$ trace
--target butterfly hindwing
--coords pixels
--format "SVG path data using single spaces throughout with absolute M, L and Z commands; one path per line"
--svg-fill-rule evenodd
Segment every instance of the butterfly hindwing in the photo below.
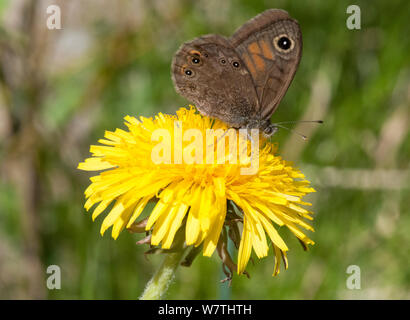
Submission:
M 241 127 L 246 123 L 248 118 L 256 116 L 258 100 L 252 78 L 239 55 L 226 38 L 218 35 L 207 35 L 193 40 L 182 45 L 175 55 L 172 64 L 172 77 L 176 90 L 183 96 L 194 103 L 200 112 L 208 116 L 215 117 L 235 127 Z

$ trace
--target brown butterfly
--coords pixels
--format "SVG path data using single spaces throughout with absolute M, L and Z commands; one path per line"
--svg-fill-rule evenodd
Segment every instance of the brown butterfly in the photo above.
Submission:
M 244 24 L 229 38 L 218 35 L 206 35 L 195 39 L 182 45 L 175 55 L 172 64 L 172 78 L 177 92 L 194 103 L 201 114 L 216 118 L 236 128 L 259 129 L 268 137 L 275 133 L 278 126 L 269 121 L 287 90 L 294 76 L 300 61 L 302 52 L 302 36 L 298 22 L 290 17 L 286 11 L 275 9 L 270 9 L 258 15 Z

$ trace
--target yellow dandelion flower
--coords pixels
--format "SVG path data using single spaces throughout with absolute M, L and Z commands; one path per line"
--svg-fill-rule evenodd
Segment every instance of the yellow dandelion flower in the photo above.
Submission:
M 210 130 L 228 130 L 227 125 L 217 120 L 202 116 L 193 107 L 189 109 L 181 108 L 176 115 L 167 115 L 160 113 L 154 118 L 125 117 L 127 130 L 117 129 L 113 132 L 106 131 L 103 139 L 98 140 L 101 145 L 90 146 L 91 157 L 79 164 L 78 169 L 103 172 L 90 178 L 91 183 L 85 191 L 87 211 L 95 206 L 92 216 L 93 220 L 108 208 L 108 213 L 101 224 L 101 235 L 112 226 L 112 236 L 115 240 L 124 228 L 140 227 L 141 231 L 150 231 L 150 236 L 146 242 L 163 249 L 171 249 L 178 233 L 183 233 L 184 245 L 202 249 L 204 256 L 211 256 L 216 249 L 231 273 L 235 267 L 238 274 L 246 273 L 245 269 L 253 250 L 258 258 L 267 257 L 269 249 L 268 238 L 272 244 L 275 260 L 274 275 L 279 273 L 280 259 L 287 266 L 286 252 L 288 248 L 275 226 L 286 226 L 300 241 L 305 248 L 314 242 L 301 230 L 314 230 L 305 220 L 312 220 L 311 212 L 302 207 L 310 204 L 302 201 L 302 197 L 314 190 L 301 172 L 275 154 L 278 146 L 266 141 L 258 145 L 256 152 L 258 157 L 257 170 L 245 175 L 242 170 L 250 167 L 251 153 L 246 147 L 245 156 L 250 156 L 247 161 L 241 161 L 241 153 L 237 145 L 235 149 L 211 145 L 208 141 L 224 141 L 220 146 L 230 146 L 231 141 L 240 141 L 240 137 L 229 140 L 227 135 L 213 136 L 208 140 Z M 238 264 L 233 263 L 226 249 L 227 234 L 238 248 Z M 142 224 L 137 220 L 150 200 L 157 200 L 156 206 Z M 251 145 L 252 141 L 246 138 L 245 147 Z M 237 129 L 230 129 L 230 133 L 237 133 Z

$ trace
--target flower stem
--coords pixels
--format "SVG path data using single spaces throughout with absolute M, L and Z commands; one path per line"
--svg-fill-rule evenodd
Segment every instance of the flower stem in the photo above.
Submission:
M 175 272 L 181 261 L 185 250 L 181 249 L 182 250 L 172 253 L 166 254 L 164 259 L 161 265 L 154 275 L 147 284 L 143 293 L 139 299 L 142 300 L 160 300 L 163 295 L 167 290 L 169 285 L 174 277 Z

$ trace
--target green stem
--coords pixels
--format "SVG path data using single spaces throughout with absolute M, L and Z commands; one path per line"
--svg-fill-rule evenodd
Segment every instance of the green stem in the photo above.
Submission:
M 181 249 L 180 251 L 173 253 L 167 253 L 161 265 L 149 282 L 147 284 L 143 293 L 139 299 L 142 300 L 157 300 L 161 299 L 162 295 L 167 291 L 169 285 L 174 277 L 175 272 L 181 261 L 185 250 Z

